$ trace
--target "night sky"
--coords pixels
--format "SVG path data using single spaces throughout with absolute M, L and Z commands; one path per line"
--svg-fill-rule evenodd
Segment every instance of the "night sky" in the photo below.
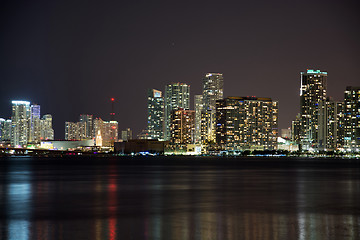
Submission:
M 319 1 L 238 1 L 234 2 L 216 1 L 72 1 L 14 1 L 2 2 L 0 9 L 0 117 L 11 118 L 11 100 L 27 100 L 41 105 L 42 114 L 52 113 L 56 139 L 64 138 L 64 121 L 78 121 L 80 114 L 84 113 L 110 120 L 110 97 L 116 98 L 115 111 L 120 130 L 130 127 L 136 136 L 147 125 L 147 88 L 155 88 L 163 91 L 166 84 L 174 82 L 184 82 L 191 85 L 191 105 L 195 94 L 201 94 L 203 76 L 208 72 L 220 72 L 224 74 L 224 96 L 248 96 L 269 97 L 279 101 L 279 128 L 288 128 L 299 111 L 300 72 L 309 68 L 320 69 L 328 72 L 328 96 L 342 101 L 345 87 L 351 85 L 360 86 L 360 9 L 358 1 L 341 1 L 337 0 Z

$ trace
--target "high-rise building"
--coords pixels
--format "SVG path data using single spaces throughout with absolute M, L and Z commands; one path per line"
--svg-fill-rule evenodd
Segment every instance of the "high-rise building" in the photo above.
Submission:
M 93 125 L 93 115 L 83 114 L 81 114 L 80 117 L 80 122 L 84 124 L 84 134 L 83 138 L 86 139 L 92 139 L 94 138 Z
M 275 150 L 277 145 L 278 125 L 278 102 L 268 98 L 244 97 L 229 97 L 218 101 L 217 100 L 216 113 L 217 120 L 216 123 L 216 142 L 225 150 L 231 151 L 244 150 Z
M 194 142 L 197 144 L 201 143 L 201 116 L 203 109 L 203 99 L 202 95 L 195 95 L 194 101 L 195 119 L 195 133 Z
M 54 140 L 54 131 L 52 127 L 52 115 L 48 114 L 44 115 L 40 121 L 40 126 L 41 131 L 40 138 L 43 140 Z
M 4 124 L 2 128 L 2 140 L 5 141 L 10 141 L 11 139 L 12 123 L 11 119 L 7 119 L 3 124 Z
M 171 118 L 170 132 L 171 136 L 170 142 L 172 143 L 179 144 L 192 144 L 194 143 L 195 121 L 195 111 L 193 110 L 185 110 L 180 108 L 172 111 Z
M 303 150 L 319 149 L 323 149 L 326 143 L 322 134 L 321 136 L 321 131 L 327 131 L 323 129 L 328 125 L 320 121 L 321 116 L 325 110 L 326 95 L 327 83 L 327 72 L 322 72 L 319 70 L 315 70 L 309 69 L 305 72 L 301 72 L 300 104 L 300 142 Z
M 127 141 L 132 139 L 132 130 L 130 128 L 126 128 L 128 129 L 121 131 L 121 138 L 123 141 Z
M 0 118 L 0 141 L 3 141 L 3 130 L 4 124 L 6 120 L 2 118 Z
M 28 141 L 29 130 L 30 116 L 30 102 L 26 101 L 12 101 L 12 114 L 11 118 L 12 122 L 11 139 L 11 145 L 14 147 L 23 147 L 27 145 Z
M 165 89 L 165 94 L 164 117 L 164 139 L 166 140 L 170 140 L 170 132 L 171 116 L 171 112 L 176 109 L 181 108 L 186 110 L 190 108 L 190 85 L 183 83 L 171 83 L 173 84 L 168 84 Z
M 0 141 L 10 141 L 11 137 L 11 120 L 6 120 L 2 118 L 0 118 Z
M 296 143 L 299 144 L 300 142 L 300 127 L 301 129 L 300 122 L 300 114 L 297 114 L 296 119 L 292 121 L 291 132 L 291 140 Z
M 39 144 L 40 142 L 41 135 L 40 116 L 40 105 L 34 104 L 35 105 L 31 105 L 30 109 L 31 109 L 30 119 L 29 138 L 28 142 L 31 143 L 35 144 Z
M 360 151 L 360 87 L 348 86 L 345 91 L 344 106 L 344 146 L 347 151 L 358 152 Z
M 65 139 L 68 140 L 79 140 L 94 139 L 95 137 L 96 132 L 94 130 L 93 115 L 81 114 L 79 118 L 80 122 L 65 122 Z
M 202 120 L 201 127 L 202 125 L 201 134 L 201 139 L 203 143 L 214 142 L 216 137 L 215 131 L 216 113 L 216 101 L 222 99 L 223 99 L 223 84 L 224 86 L 223 78 L 223 74 L 219 73 L 207 73 L 203 81 L 203 104 L 202 117 L 201 115 Z
M 148 123 L 147 127 L 148 133 L 148 138 L 151 139 L 163 139 L 164 121 L 164 99 L 161 91 L 154 89 L 149 89 L 148 92 Z
M 65 122 L 65 139 L 68 140 L 82 140 L 86 139 L 85 136 L 85 124 L 82 122 Z
M 116 121 L 105 121 L 103 122 L 104 126 L 104 130 L 102 140 L 103 147 L 112 147 L 114 146 L 114 142 L 118 141 L 118 122 Z
M 65 140 L 80 140 L 80 136 L 77 125 L 75 122 L 65 122 Z
M 96 146 L 107 147 L 109 148 L 114 146 L 114 142 L 118 141 L 118 122 L 116 121 L 104 121 L 100 118 L 95 118 L 93 123 L 95 136 L 95 142 Z
M 334 122 L 331 126 L 333 130 L 334 134 L 335 149 L 339 150 L 343 149 L 344 145 L 344 132 L 345 126 L 344 122 L 345 118 L 345 115 L 344 110 L 345 112 L 344 102 L 342 101 L 336 101 L 334 105 Z
M 320 143 L 317 150 L 326 150 L 324 151 L 335 150 L 341 148 L 343 144 L 343 102 L 333 101 L 331 98 L 327 97 L 326 101 L 319 103 L 319 110 L 320 108 L 318 120 L 319 124 L 318 131 L 318 138 Z
M 96 146 L 102 146 L 102 140 L 104 136 L 105 129 L 104 128 L 104 121 L 100 118 L 95 118 L 93 121 L 93 129 L 95 138 L 95 142 Z

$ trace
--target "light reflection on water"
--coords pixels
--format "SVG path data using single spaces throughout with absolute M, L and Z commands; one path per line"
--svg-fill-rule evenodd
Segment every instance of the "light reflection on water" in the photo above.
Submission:
M 183 167 L 170 167 L 158 166 L 144 167 L 124 166 L 113 163 L 91 166 L 68 166 L 62 167 L 42 164 L 32 165 L 30 161 L 25 164 L 10 163 L 1 169 L 0 196 L 0 239 L 16 240 L 21 239 L 92 239 L 96 240 L 105 239 L 111 240 L 116 239 L 194 239 L 198 240 L 221 239 L 360 239 L 360 222 L 358 202 L 360 202 L 359 169 L 324 169 L 320 170 L 304 169 L 244 169 L 203 167 L 206 169 Z
M 8 238 L 12 240 L 22 239 L 25 240 L 29 239 L 31 210 L 31 194 L 32 194 L 30 173 L 29 166 L 24 165 L 24 169 L 22 171 L 18 171 L 10 167 L 9 172 L 7 176 L 7 181 L 10 183 L 7 185 L 7 189 L 6 214 L 9 216 L 14 216 L 9 218 L 7 225 Z

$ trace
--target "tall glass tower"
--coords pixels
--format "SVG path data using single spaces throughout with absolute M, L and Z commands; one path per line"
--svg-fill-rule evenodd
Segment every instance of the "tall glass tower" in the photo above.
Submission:
M 22 147 L 28 143 L 29 128 L 30 116 L 30 102 L 26 101 L 12 101 L 12 114 L 11 118 L 12 122 L 11 135 L 11 146 L 16 147 Z
M 202 143 L 201 142 L 201 116 L 203 109 L 203 96 L 201 95 L 195 95 L 194 101 L 195 119 L 195 133 L 194 140 L 196 144 Z
M 84 131 L 83 136 L 84 139 L 92 139 L 96 136 L 95 135 L 93 131 L 93 115 L 83 114 L 81 114 L 79 119 L 82 124 L 83 122 L 84 127 Z
M 149 89 L 148 92 L 148 123 L 147 127 L 148 133 L 148 138 L 151 139 L 163 139 L 164 114 L 164 99 L 161 91 L 154 89 Z
M 172 110 L 174 110 L 180 108 L 187 110 L 190 108 L 190 85 L 183 83 L 171 83 L 173 84 L 168 84 L 165 88 L 165 94 L 164 117 L 164 139 L 166 140 L 170 140 L 170 132 L 171 116 Z
M 30 126 L 29 133 L 29 142 L 36 144 L 40 143 L 41 134 L 40 117 L 40 105 L 34 104 L 30 106 L 31 111 L 30 122 L 29 128 Z
M 345 149 L 349 150 L 353 152 L 360 152 L 360 87 L 348 86 L 345 91 L 344 110 L 345 108 L 344 121 L 345 125 L 344 142 Z
M 301 72 L 300 104 L 300 142 L 302 146 L 303 150 L 319 149 L 324 147 L 325 141 L 318 133 L 325 131 L 323 128 L 327 128 L 326 123 L 322 123 L 321 117 L 324 113 L 325 109 L 324 110 L 326 100 L 327 80 L 327 72 L 323 72 L 319 70 L 308 69 L 306 72 Z
M 45 114 L 40 121 L 41 123 L 41 139 L 48 140 L 53 140 L 54 138 L 54 131 L 52 127 L 52 115 L 48 114 Z
M 203 81 L 203 105 L 201 125 L 201 139 L 203 143 L 214 142 L 216 137 L 215 131 L 216 113 L 216 100 L 223 99 L 223 84 L 224 86 L 223 78 L 223 74 L 219 73 L 207 73 Z

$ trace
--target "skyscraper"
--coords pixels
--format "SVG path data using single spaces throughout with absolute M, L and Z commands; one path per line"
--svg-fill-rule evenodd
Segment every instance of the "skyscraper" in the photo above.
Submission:
M 105 121 L 103 122 L 104 126 L 104 134 L 102 140 L 103 148 L 104 146 L 108 147 L 112 147 L 114 146 L 114 142 L 118 141 L 118 122 L 116 121 Z
M 80 140 L 80 131 L 78 126 L 77 123 L 73 122 L 65 122 L 65 140 Z
M 126 128 L 128 129 L 121 131 L 121 139 L 124 141 L 128 141 L 132 139 L 132 130 L 130 128 Z
M 170 141 L 173 143 L 178 144 L 193 144 L 194 142 L 194 131 L 195 111 L 193 110 L 186 110 L 179 108 L 180 109 L 175 109 L 172 111 L 171 118 L 171 124 L 170 129 L 171 137 Z
M 335 150 L 341 148 L 343 144 L 343 130 L 344 126 L 343 121 L 343 102 L 339 102 L 335 101 L 328 97 L 327 96 L 326 102 L 319 102 L 319 115 L 318 122 L 319 120 L 318 134 L 318 138 L 320 143 L 317 150 L 326 150 L 324 151 Z
M 4 127 L 6 120 L 2 118 L 0 118 L 0 141 L 4 141 Z
M 300 141 L 303 150 L 319 149 L 324 148 L 325 142 L 324 138 L 322 138 L 320 132 L 325 130 L 324 129 L 320 130 L 320 128 L 326 128 L 327 124 L 324 124 L 324 122 L 319 121 L 321 113 L 322 115 L 324 110 L 325 112 L 325 107 L 327 83 L 327 72 L 321 72 L 320 70 L 316 70 L 308 69 L 307 72 L 301 72 L 300 104 Z
M 11 139 L 11 145 L 14 147 L 24 147 L 28 142 L 29 129 L 30 117 L 30 102 L 26 101 L 12 101 L 12 114 L 11 118 L 12 122 Z
M 275 150 L 277 145 L 278 125 L 278 102 L 268 98 L 244 97 L 229 97 L 218 101 L 217 102 L 216 115 L 217 119 L 216 124 L 216 142 L 224 149 L 229 151 L 244 150 Z
M 147 127 L 148 133 L 148 138 L 151 139 L 163 139 L 164 121 L 164 99 L 161 91 L 154 89 L 149 89 L 148 92 L 148 123 Z
M 12 123 L 11 119 L 7 119 L 4 123 L 2 135 L 2 140 L 7 141 L 11 141 L 12 124 Z
M 52 115 L 48 114 L 45 115 L 44 114 L 41 120 L 40 119 L 41 131 L 41 137 L 39 137 L 43 140 L 54 140 L 54 131 L 52 127 Z
M 100 118 L 95 118 L 93 124 L 94 124 L 95 142 L 96 146 L 98 146 L 110 148 L 114 146 L 114 142 L 118 141 L 118 122 L 116 121 L 104 121 Z
M 219 73 L 207 73 L 203 81 L 203 101 L 202 120 L 201 138 L 203 143 L 211 142 L 215 142 L 215 133 L 216 111 L 216 100 L 219 100 L 223 98 L 223 74 Z
M 194 101 L 195 119 L 195 133 L 194 142 L 197 144 L 201 143 L 201 116 L 203 109 L 203 96 L 201 95 L 195 95 Z
M 29 130 L 29 142 L 35 144 L 39 144 L 40 142 L 41 135 L 40 116 L 40 105 L 34 104 L 33 106 L 32 104 L 30 108 L 31 110 Z
M 171 112 L 176 109 L 181 108 L 186 110 L 190 108 L 190 85 L 183 83 L 171 83 L 173 84 L 168 84 L 165 88 L 165 95 L 164 118 L 164 139 L 166 140 L 170 140 L 170 132 L 171 116 Z
M 300 128 L 301 130 L 300 121 L 300 114 L 298 113 L 295 120 L 292 121 L 291 130 L 291 140 L 298 144 L 300 143 Z
M 360 152 L 360 87 L 348 86 L 345 91 L 344 108 L 344 146 L 346 150 L 354 152 Z
M 94 138 L 93 125 L 93 115 L 83 114 L 81 114 L 79 119 L 82 124 L 83 122 L 84 128 L 84 134 L 83 139 L 92 139 Z

